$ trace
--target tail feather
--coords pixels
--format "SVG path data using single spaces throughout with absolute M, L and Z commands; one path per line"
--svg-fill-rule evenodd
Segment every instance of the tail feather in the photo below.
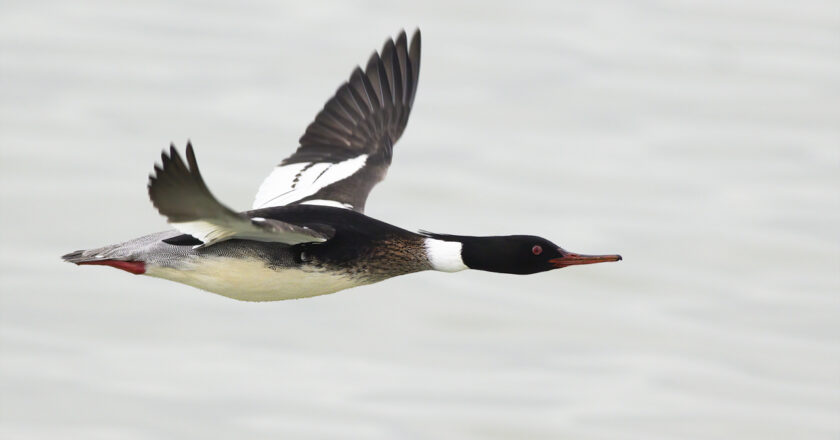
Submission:
M 79 265 L 106 265 L 137 274 L 146 273 L 146 270 L 160 265 L 171 267 L 188 258 L 194 251 L 192 246 L 169 244 L 164 241 L 182 234 L 174 230 L 168 230 L 139 237 L 125 242 L 92 249 L 74 251 L 62 256 L 62 260 Z
M 85 250 L 79 250 L 63 255 L 61 258 L 65 261 L 78 264 L 78 263 L 86 261 L 88 257 L 85 257 Z
M 122 245 L 113 245 L 100 248 L 87 250 L 79 250 L 63 255 L 62 260 L 79 265 L 104 265 L 114 267 L 135 274 L 141 274 L 145 273 L 145 262 L 136 260 L 130 254 L 126 252 Z
M 84 250 L 78 250 L 62 256 L 62 259 L 69 262 L 77 264 L 94 261 L 99 261 L 104 259 L 127 260 L 131 260 L 131 253 L 126 250 L 121 243 L 118 245 L 112 245 L 99 248 Z

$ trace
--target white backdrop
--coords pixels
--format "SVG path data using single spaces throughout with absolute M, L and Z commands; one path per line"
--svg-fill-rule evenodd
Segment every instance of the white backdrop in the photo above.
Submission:
M 1 438 L 412 439 L 837 439 L 840 434 L 840 35 L 840 8 L 832 1 L 787 2 L 675 1 L 415 2 L 413 6 L 371 2 L 5 1 L 0 6 L 0 425 Z M 65 252 L 119 241 L 167 227 L 146 199 L 145 182 L 161 148 L 192 138 L 207 182 L 222 201 L 245 210 L 270 168 L 295 148 L 298 137 L 336 87 L 390 35 L 416 26 L 423 31 L 423 62 L 414 112 L 386 181 L 371 193 L 367 214 L 406 228 L 479 235 L 537 234 L 582 253 L 622 253 L 625 261 L 522 277 L 483 273 L 422 273 L 315 299 L 261 304 L 242 303 L 172 283 L 97 267 L 77 268 L 58 259 Z

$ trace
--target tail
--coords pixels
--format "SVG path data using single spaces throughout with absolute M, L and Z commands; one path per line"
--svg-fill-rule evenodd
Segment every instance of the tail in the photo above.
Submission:
M 114 267 L 135 274 L 143 274 L 147 271 L 145 262 L 132 257 L 121 243 L 120 245 L 113 245 L 95 249 L 75 251 L 62 256 L 62 260 L 79 265 L 102 265 Z

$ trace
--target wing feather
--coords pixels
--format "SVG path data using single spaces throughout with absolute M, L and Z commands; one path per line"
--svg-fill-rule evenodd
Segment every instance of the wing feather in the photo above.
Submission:
M 307 202 L 313 200 L 329 202 L 331 206 L 343 206 L 363 212 L 367 197 L 372 188 L 384 178 L 392 159 L 393 147 L 403 133 L 414 102 L 420 65 L 420 33 L 417 29 L 409 42 L 404 30 L 394 40 L 388 39 L 379 53 L 374 52 L 369 58 L 364 70 L 356 66 L 347 81 L 340 86 L 307 128 L 299 141 L 300 145 L 294 153 L 282 161 L 262 184 L 253 203 L 253 209 Z M 327 164 L 325 169 L 313 166 L 300 168 L 298 164 Z
M 168 153 L 164 151 L 161 155 L 161 165 L 154 168 L 155 172 L 149 178 L 148 190 L 152 203 L 171 225 L 183 233 L 188 234 L 203 242 L 202 247 L 233 238 L 294 244 L 308 242 L 324 242 L 329 236 L 309 228 L 271 219 L 251 218 L 244 214 L 238 213 L 220 203 L 211 193 L 201 177 L 192 145 L 188 142 L 186 150 L 186 164 L 172 144 Z

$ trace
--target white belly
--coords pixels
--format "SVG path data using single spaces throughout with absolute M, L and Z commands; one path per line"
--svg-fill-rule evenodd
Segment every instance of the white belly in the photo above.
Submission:
M 350 277 L 317 270 L 293 269 L 270 269 L 261 260 L 217 257 L 191 261 L 179 268 L 174 268 L 155 266 L 147 267 L 147 275 L 182 283 L 238 300 L 247 301 L 273 301 L 309 297 L 331 293 L 368 283 Z

